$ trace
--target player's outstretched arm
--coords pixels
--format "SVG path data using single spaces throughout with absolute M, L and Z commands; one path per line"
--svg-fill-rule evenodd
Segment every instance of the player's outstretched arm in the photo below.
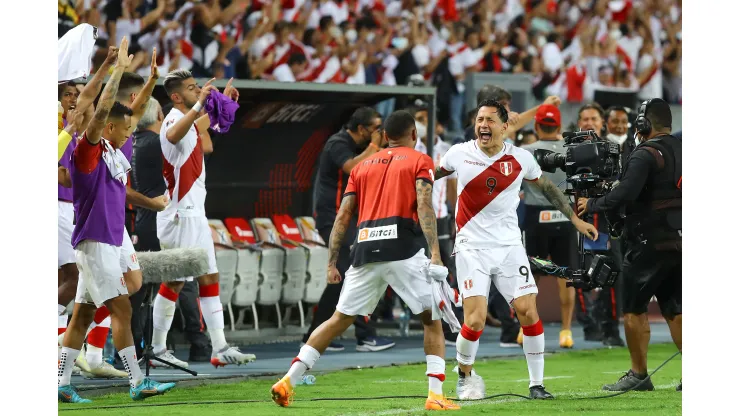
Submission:
M 151 210 L 157 212 L 163 211 L 169 203 L 169 200 L 166 195 L 161 196 L 154 198 L 150 198 L 134 190 L 130 187 L 126 187 L 126 203 L 139 207 Z
M 118 58 L 114 70 L 103 91 L 93 118 L 90 122 L 86 130 L 86 136 L 89 143 L 94 144 L 99 143 L 101 136 L 111 109 L 115 101 L 115 98 L 118 91 L 121 77 L 126 67 L 130 65 L 133 55 L 128 55 L 128 41 L 125 36 L 121 42 L 118 52 Z
M 543 194 L 553 206 L 569 218 L 578 231 L 595 241 L 598 237 L 598 232 L 594 226 L 580 219 L 575 213 L 570 205 L 570 203 L 561 190 L 550 180 L 544 176 L 540 176 L 533 184 L 538 187 Z
M 118 48 L 112 46 L 109 47 L 106 59 L 92 78 L 85 86 L 82 90 L 78 98 L 76 108 L 79 112 L 84 113 L 87 108 L 91 105 L 101 90 L 104 79 L 108 72 L 111 66 L 115 63 L 118 52 Z M 78 128 L 82 127 L 81 130 L 84 130 L 84 126 L 78 126 Z
M 329 239 L 329 260 L 327 272 L 327 281 L 331 284 L 335 284 L 341 282 L 341 276 L 336 268 L 336 264 L 340 248 L 343 242 L 353 214 L 356 208 L 356 195 L 352 194 L 347 194 L 343 199 L 336 217 Z
M 133 114 L 131 118 L 131 129 L 128 133 L 129 136 L 138 124 L 138 122 L 145 112 L 147 105 L 157 81 L 159 77 L 158 67 L 156 62 L 157 58 L 157 51 L 155 46 L 152 53 L 152 57 L 150 67 L 150 75 L 147 81 L 136 97 L 132 105 Z
M 437 230 L 437 220 L 432 203 L 432 193 L 433 185 L 423 179 L 416 179 L 417 212 L 419 219 L 419 223 L 426 240 L 431 253 L 432 264 L 443 265 L 440 254 Z

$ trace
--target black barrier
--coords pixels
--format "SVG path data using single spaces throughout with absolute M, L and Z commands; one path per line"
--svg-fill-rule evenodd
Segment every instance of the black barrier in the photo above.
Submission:
M 240 92 L 239 107 L 234 123 L 226 134 L 212 133 L 214 152 L 206 158 L 206 185 L 207 189 L 206 210 L 210 218 L 242 217 L 247 218 L 268 217 L 276 213 L 285 213 L 293 216 L 312 214 L 313 187 L 318 158 L 326 140 L 346 123 L 354 110 L 362 106 L 373 106 L 379 102 L 392 97 L 404 97 L 423 98 L 435 104 L 435 88 L 429 88 L 334 84 L 284 83 L 253 81 L 234 81 L 234 85 Z M 161 103 L 166 114 L 172 106 L 161 84 L 161 78 L 153 94 Z M 434 134 L 434 116 L 436 109 L 432 108 L 429 119 L 428 135 Z M 222 90 L 226 83 L 223 79 L 213 83 Z M 208 81 L 200 79 L 199 86 Z M 429 137 L 427 143 L 433 143 L 433 138 Z M 430 154 L 434 146 L 427 146 Z

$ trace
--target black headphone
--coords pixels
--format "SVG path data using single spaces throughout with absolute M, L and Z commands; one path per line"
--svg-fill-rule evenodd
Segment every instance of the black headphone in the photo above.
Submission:
M 651 133 L 652 129 L 652 125 L 649 119 L 646 118 L 646 113 L 650 105 L 656 102 L 666 102 L 659 98 L 654 98 L 649 100 L 643 101 L 639 108 L 637 117 L 635 121 L 635 129 L 641 136 L 646 137 Z

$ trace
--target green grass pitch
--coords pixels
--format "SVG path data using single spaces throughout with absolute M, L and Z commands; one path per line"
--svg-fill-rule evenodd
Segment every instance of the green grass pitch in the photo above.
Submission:
M 424 414 L 424 399 L 394 399 L 359 401 L 304 401 L 313 398 L 406 395 L 427 395 L 427 383 L 424 364 L 333 372 L 326 374 L 316 374 L 317 382 L 311 386 L 296 386 L 293 404 L 287 408 L 279 408 L 270 399 L 269 389 L 275 380 L 256 379 L 238 383 L 176 388 L 164 396 L 151 398 L 142 403 L 135 403 L 124 393 L 92 398 L 94 403 L 86 405 L 59 404 L 60 415 L 112 415 L 122 416 L 155 415 L 159 416 L 250 415 L 363 415 L 368 414 L 391 415 Z M 613 398 L 594 400 L 573 400 L 607 394 L 600 389 L 603 384 L 615 382 L 630 366 L 627 348 L 620 349 L 557 353 L 546 356 L 545 373 L 545 386 L 557 399 L 550 401 L 531 401 L 510 397 L 471 402 L 461 402 L 463 408 L 454 414 L 485 414 L 508 415 L 538 414 L 619 415 L 681 415 L 681 393 L 674 390 L 681 377 L 681 356 L 677 356 L 652 377 L 656 390 L 652 392 L 632 392 Z M 525 361 L 522 357 L 515 359 L 498 359 L 482 360 L 476 363 L 476 371 L 485 379 L 487 395 L 506 393 L 528 394 L 528 374 Z M 674 345 L 651 345 L 649 353 L 649 367 L 651 371 L 676 352 Z M 457 377 L 451 371 L 454 363 L 448 362 L 445 393 L 453 398 Z M 185 404 L 181 402 L 215 401 L 220 402 L 231 400 L 265 400 L 259 403 L 231 403 Z M 91 406 L 134 406 L 112 409 L 89 409 Z M 149 407 L 151 405 L 176 402 L 181 403 L 170 406 Z

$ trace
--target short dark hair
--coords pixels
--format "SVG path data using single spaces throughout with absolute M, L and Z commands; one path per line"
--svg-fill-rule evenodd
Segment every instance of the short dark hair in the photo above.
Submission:
M 119 84 L 119 87 L 116 98 L 118 102 L 128 98 L 131 93 L 137 92 L 144 86 L 145 82 L 144 78 L 140 75 L 136 73 L 132 72 L 124 72 L 121 77 Z
M 504 101 L 511 101 L 512 97 L 508 91 L 501 87 L 494 85 L 489 84 L 482 87 L 479 91 L 476 98 L 479 103 L 485 100 Z
M 629 116 L 629 112 L 628 112 L 627 108 L 620 106 L 611 106 L 605 110 L 605 120 L 608 120 L 612 113 L 617 112 L 622 112 Z
M 537 123 L 537 126 L 539 126 L 539 129 L 543 132 L 548 134 L 556 132 L 559 126 L 546 125 Z
M 392 113 L 386 120 L 384 124 L 384 129 L 390 140 L 399 140 L 405 138 L 415 126 L 416 121 L 413 116 L 408 111 L 400 110 Z
M 287 62 L 288 66 L 291 66 L 297 64 L 302 64 L 306 62 L 307 61 L 306 57 L 303 53 L 297 52 L 293 52 L 289 57 Z
M 367 126 L 371 125 L 373 120 L 381 117 L 379 113 L 374 109 L 370 107 L 361 107 L 356 110 L 351 116 L 347 124 L 347 128 L 351 131 L 356 132 L 360 126 Z
M 604 117 L 604 111 L 602 107 L 597 103 L 595 102 L 591 102 L 593 103 L 588 103 L 582 106 L 578 111 L 578 119 L 582 118 L 581 117 L 582 112 L 590 109 L 595 110 L 597 111 L 602 119 L 603 121 Z
M 319 24 L 319 28 L 322 32 L 326 30 L 333 22 L 333 17 L 328 15 L 320 18 Z
M 57 85 L 59 86 L 58 87 L 58 99 L 60 102 L 66 88 L 69 87 L 75 88 L 77 84 L 73 81 L 68 81 Z
M 659 130 L 671 130 L 672 126 L 672 115 L 670 107 L 666 101 L 661 99 L 657 100 L 653 100 L 647 108 L 645 116 L 650 122 L 654 131 Z
M 187 70 L 183 69 L 177 69 L 168 73 L 165 77 L 163 83 L 166 93 L 170 95 L 176 92 L 180 89 L 182 85 L 184 80 L 188 79 L 193 77 L 191 72 Z
M 281 20 L 276 23 L 272 31 L 276 34 L 280 33 L 283 30 L 289 30 L 290 28 L 288 22 Z
M 124 116 L 132 116 L 133 112 L 130 108 L 121 103 L 116 101 L 111 108 L 108 116 L 108 120 L 120 120 L 124 118 Z
M 489 99 L 485 99 L 479 103 L 478 107 L 478 111 L 483 107 L 494 107 L 497 109 L 497 113 L 501 121 L 505 124 L 508 120 L 508 113 L 504 105 L 499 102 L 495 100 Z

